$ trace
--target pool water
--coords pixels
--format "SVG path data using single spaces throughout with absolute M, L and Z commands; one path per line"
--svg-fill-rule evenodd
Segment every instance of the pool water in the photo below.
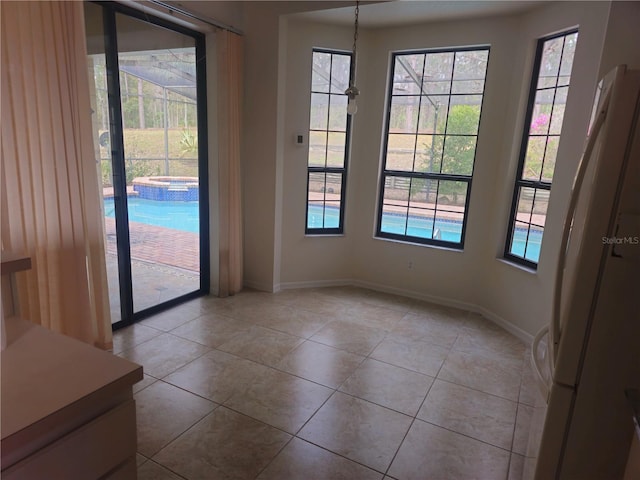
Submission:
M 196 233 L 199 233 L 199 202 L 195 201 L 188 202 L 182 201 L 159 201 L 143 199 L 138 197 L 128 197 L 128 213 L 130 222 L 136 222 L 178 230 Z M 114 203 L 112 198 L 104 198 L 105 216 L 115 218 L 115 210 Z
M 129 222 L 136 222 L 195 233 L 199 233 L 199 202 L 169 201 L 157 201 L 144 199 L 136 197 L 128 197 Z M 409 217 L 407 233 L 412 236 L 422 238 L 431 238 L 434 225 L 433 219 L 421 217 Z M 440 230 L 441 240 L 453 242 L 460 242 L 463 227 L 460 222 L 440 220 L 436 219 L 434 227 Z M 400 215 L 383 214 L 382 227 L 383 232 L 404 234 L 405 217 Z M 534 262 L 538 261 L 542 236 L 540 232 L 532 232 L 529 237 L 528 247 L 526 253 L 526 258 Z M 525 257 L 526 231 L 518 229 L 515 233 L 512 251 L 514 255 Z M 309 226 L 321 225 L 323 206 L 311 205 L 309 209 L 308 222 Z M 337 227 L 339 220 L 339 209 L 332 207 L 326 207 L 325 228 Z M 112 198 L 106 198 L 104 202 L 106 217 L 115 217 L 114 203 Z
M 404 235 L 406 222 L 407 226 L 407 234 L 414 237 L 431 239 L 434 226 L 440 231 L 440 240 L 457 243 L 461 241 L 462 231 L 462 223 L 457 221 L 435 219 L 431 218 L 412 216 L 408 218 L 402 215 L 383 213 L 382 224 L 382 232 Z M 527 230 L 516 229 L 511 253 L 537 263 L 539 258 L 542 236 L 541 232 L 533 231 L 529 234 L 528 245 L 525 255 L 525 246 L 527 242 Z M 322 215 L 323 207 L 319 205 L 310 205 L 308 213 L 308 227 L 317 227 L 322 226 Z M 339 208 L 327 206 L 324 219 L 326 228 L 337 228 L 339 224 Z

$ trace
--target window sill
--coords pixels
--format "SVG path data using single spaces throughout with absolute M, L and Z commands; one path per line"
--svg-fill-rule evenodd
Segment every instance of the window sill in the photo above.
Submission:
M 321 233 L 305 233 L 304 236 L 306 238 L 316 238 L 337 237 L 345 237 L 345 234 L 343 233 L 340 234 L 336 233 L 325 234 Z
M 402 240 L 378 236 L 374 235 L 373 238 L 375 240 L 413 246 L 430 248 L 447 251 L 458 253 L 463 253 L 463 248 L 448 247 L 440 245 L 421 243 L 413 242 L 406 240 Z
M 510 260 L 503 257 L 498 257 L 495 259 L 500 262 L 523 271 L 527 273 L 535 275 L 537 274 L 537 270 L 527 266 L 521 264 Z

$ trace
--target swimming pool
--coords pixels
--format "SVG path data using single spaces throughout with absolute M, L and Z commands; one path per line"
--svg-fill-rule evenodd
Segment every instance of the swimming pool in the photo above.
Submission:
M 199 233 L 199 202 L 195 201 L 190 202 L 180 201 L 158 201 L 145 199 L 137 197 L 128 197 L 128 207 L 129 221 L 143 223 L 178 230 L 196 233 Z M 104 198 L 105 216 L 115 218 L 115 210 L 113 198 Z
M 406 222 L 407 226 L 407 235 L 422 238 L 432 238 L 432 231 L 434 227 L 440 230 L 440 240 L 459 243 L 462 235 L 462 223 L 457 221 L 441 219 L 436 219 L 416 216 L 411 216 L 407 219 L 404 215 L 384 213 L 382 220 L 382 232 L 404 235 Z M 541 232 L 533 231 L 529 234 L 528 246 L 525 259 L 537 262 L 539 258 L 542 236 Z M 522 229 L 515 229 L 512 254 L 524 257 L 527 238 L 527 231 Z M 327 206 L 325 216 L 325 228 L 337 228 L 339 223 L 339 212 L 338 208 Z M 308 223 L 310 227 L 322 225 L 322 206 L 309 205 Z
M 199 233 L 199 202 L 167 201 L 159 201 L 149 200 L 137 197 L 128 197 L 129 221 L 137 222 L 195 233 Z M 413 236 L 425 238 L 431 238 L 431 233 L 434 226 L 433 219 L 421 217 L 409 217 L 408 233 Z M 459 242 L 461 237 L 462 225 L 459 221 L 435 220 L 435 228 L 440 229 L 441 239 L 446 241 Z M 382 228 L 384 232 L 404 234 L 405 217 L 400 215 L 384 214 L 382 221 Z M 526 255 L 527 260 L 538 261 L 542 236 L 540 232 L 531 232 L 529 239 L 529 244 Z M 515 255 L 524 256 L 527 232 L 518 228 L 515 233 L 513 251 Z M 308 221 L 310 226 L 322 224 L 322 206 L 311 205 L 309 209 L 309 217 Z M 339 219 L 339 209 L 331 207 L 327 207 L 325 218 L 325 227 L 337 227 Z M 113 198 L 105 198 L 104 203 L 106 217 L 115 217 Z

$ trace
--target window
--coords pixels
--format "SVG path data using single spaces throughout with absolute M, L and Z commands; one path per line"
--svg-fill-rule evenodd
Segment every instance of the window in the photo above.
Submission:
M 343 232 L 346 177 L 346 169 L 349 151 L 350 127 L 351 119 L 347 112 L 348 97 L 343 92 L 348 88 L 350 76 L 351 54 L 314 49 L 312 75 L 307 186 L 306 234 L 338 234 Z
M 384 149 L 384 164 L 381 180 L 377 233 L 380 237 L 459 248 L 463 248 L 467 206 L 471 184 L 489 52 L 488 47 L 393 54 Z
M 578 34 L 577 30 L 573 30 L 539 40 L 536 53 L 517 173 L 504 257 L 535 269 L 539 258 L 545 223 L 550 190 L 555 167 L 572 67 Z

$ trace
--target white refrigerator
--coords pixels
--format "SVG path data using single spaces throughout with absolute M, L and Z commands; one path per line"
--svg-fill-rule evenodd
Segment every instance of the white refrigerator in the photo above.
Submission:
M 535 337 L 532 347 L 532 369 L 541 394 L 533 414 L 523 478 L 540 480 L 563 479 L 622 479 L 634 430 L 631 409 L 625 397 L 625 389 L 640 387 L 640 73 L 619 65 L 603 78 L 599 85 L 586 144 L 576 175 L 566 218 L 557 268 L 552 319 Z

